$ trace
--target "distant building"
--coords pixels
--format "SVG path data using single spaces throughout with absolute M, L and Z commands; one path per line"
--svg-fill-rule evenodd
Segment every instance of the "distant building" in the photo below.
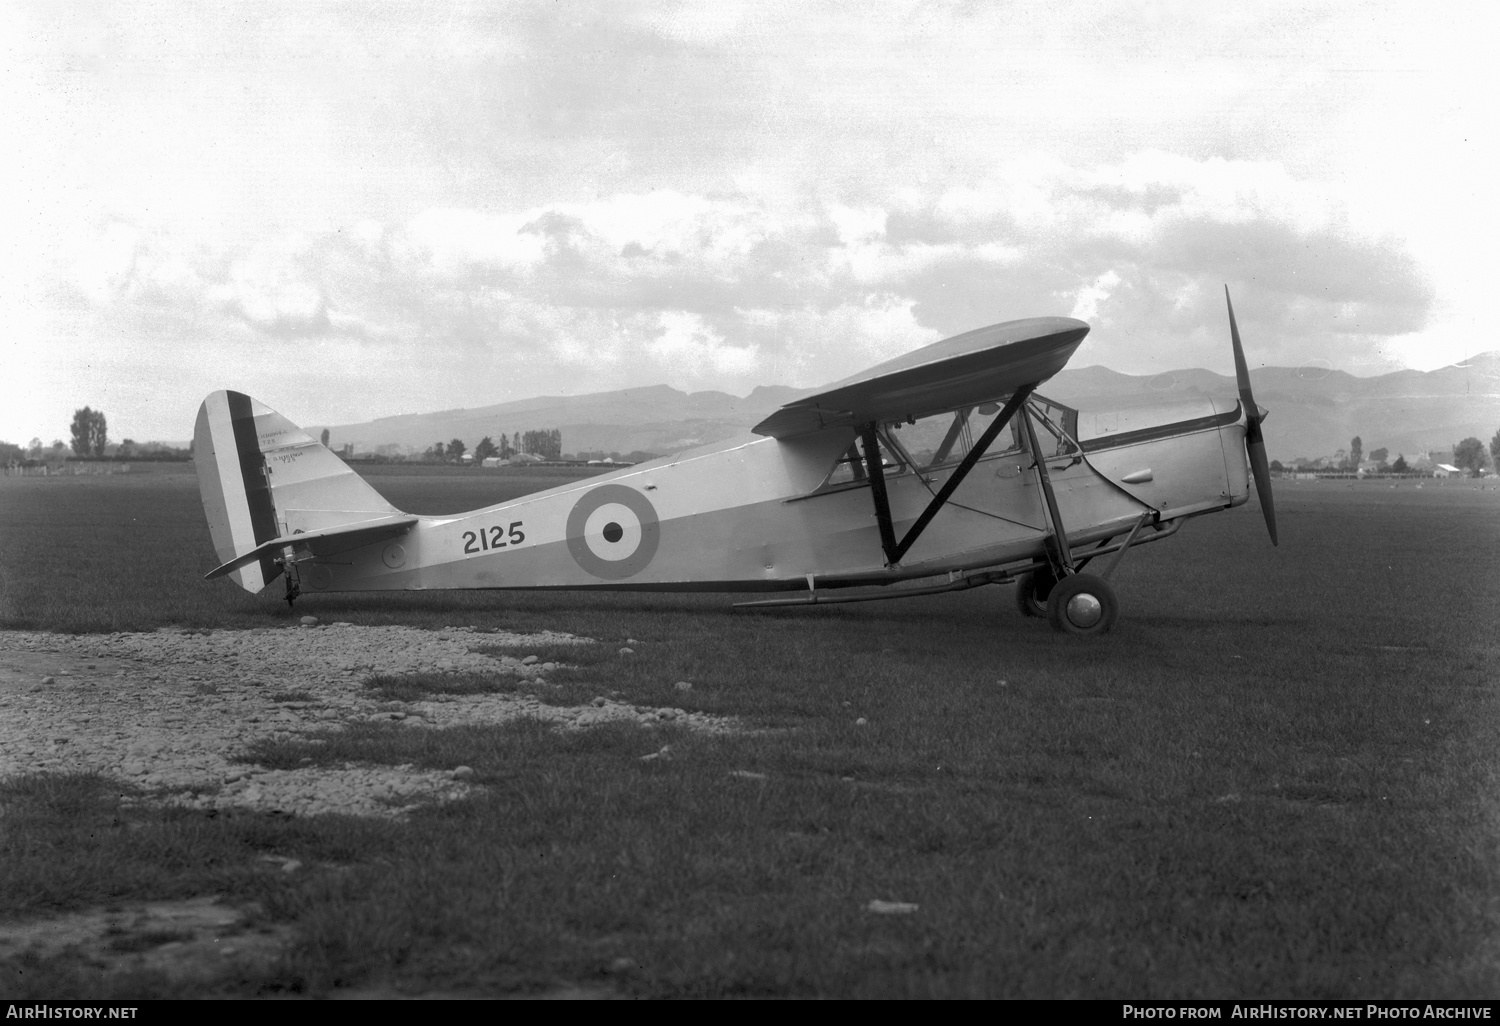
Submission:
M 1413 469 L 1426 472 L 1433 472 L 1438 465 L 1451 465 L 1453 455 L 1452 450 L 1434 450 L 1421 452 L 1415 458 L 1408 461 L 1408 465 Z
M 1433 469 L 1433 476 L 1437 478 L 1458 477 L 1463 476 L 1464 472 L 1462 469 L 1447 463 L 1438 463 Z

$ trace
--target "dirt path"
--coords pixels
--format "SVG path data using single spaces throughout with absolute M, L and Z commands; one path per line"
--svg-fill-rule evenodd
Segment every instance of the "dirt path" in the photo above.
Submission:
M 78 636 L 0 631 L 0 778 L 27 772 L 98 770 L 149 791 L 151 801 L 199 807 L 234 807 L 308 814 L 327 812 L 398 817 L 422 802 L 451 800 L 467 793 L 467 785 L 440 771 L 367 764 L 274 771 L 233 761 L 236 754 L 258 738 L 290 738 L 359 721 L 394 720 L 418 729 L 465 724 L 498 724 L 526 716 L 549 720 L 565 728 L 619 720 L 679 722 L 714 729 L 719 721 L 677 709 L 651 709 L 605 700 L 581 707 L 552 707 L 524 694 L 460 696 L 410 703 L 372 700 L 360 682 L 372 673 L 401 674 L 421 671 L 506 673 L 533 679 L 545 672 L 509 656 L 499 658 L 469 651 L 480 644 L 537 645 L 586 640 L 560 634 L 475 633 L 470 627 L 431 631 L 402 627 L 339 625 L 202 632 L 165 630 L 149 633 Z
M 524 694 L 451 696 L 438 701 L 403 703 L 372 700 L 361 682 L 371 674 L 499 672 L 534 681 L 546 672 L 542 667 L 470 651 L 479 645 L 536 646 L 588 640 L 551 632 L 532 635 L 333 624 L 328 626 L 83 635 L 0 632 L 0 779 L 24 773 L 94 770 L 132 784 L 143 795 L 125 800 L 203 808 L 236 808 L 306 815 L 330 812 L 399 818 L 425 803 L 450 801 L 468 794 L 471 786 L 447 772 L 405 766 L 361 765 L 274 770 L 236 761 L 236 754 L 260 738 L 286 739 L 362 721 L 397 721 L 411 729 L 438 729 L 459 724 L 495 724 L 532 716 L 571 730 L 622 719 L 647 724 L 667 720 L 716 731 L 733 726 L 725 721 L 676 709 L 644 708 L 605 699 L 580 707 L 552 707 Z M 26 953 L 45 958 L 71 951 L 105 974 L 156 969 L 177 980 L 208 982 L 271 964 L 287 942 L 287 928 L 261 926 L 254 911 L 205 896 L 175 902 L 141 902 L 19 923 L 0 923 L 0 960 Z M 603 996 L 577 987 L 554 996 Z M 396 997 L 378 989 L 352 996 Z

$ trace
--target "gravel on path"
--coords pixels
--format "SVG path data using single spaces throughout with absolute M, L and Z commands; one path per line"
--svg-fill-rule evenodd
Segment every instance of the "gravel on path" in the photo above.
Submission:
M 148 801 L 202 808 L 241 808 L 302 814 L 330 813 L 399 816 L 422 804 L 463 798 L 473 787 L 451 772 L 367 763 L 275 770 L 232 761 L 235 754 L 261 738 L 292 739 L 362 721 L 397 720 L 415 729 L 438 729 L 461 724 L 497 724 L 531 716 L 570 730 L 608 722 L 673 723 L 706 730 L 734 730 L 731 721 L 673 708 L 645 708 L 601 698 L 586 706 L 558 708 L 523 694 L 443 696 L 438 700 L 404 703 L 373 699 L 361 683 L 372 674 L 399 675 L 425 671 L 509 673 L 532 679 L 544 671 L 510 656 L 497 657 L 469 651 L 475 645 L 551 645 L 589 640 L 553 632 L 525 635 L 460 628 L 434 629 L 339 624 L 203 631 L 164 628 L 155 632 L 78 635 L 0 631 L 0 779 L 23 773 L 92 770 L 133 783 L 149 794 Z

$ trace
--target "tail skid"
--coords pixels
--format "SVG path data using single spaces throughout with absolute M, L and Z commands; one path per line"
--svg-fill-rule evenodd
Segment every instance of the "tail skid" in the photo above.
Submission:
M 207 397 L 200 408 L 195 426 L 194 449 L 201 496 L 215 550 L 222 564 L 208 576 L 227 575 L 247 591 L 257 593 L 283 573 L 283 559 L 289 548 L 338 551 L 408 531 L 418 518 L 402 514 L 332 452 L 289 420 L 243 393 L 218 390 Z

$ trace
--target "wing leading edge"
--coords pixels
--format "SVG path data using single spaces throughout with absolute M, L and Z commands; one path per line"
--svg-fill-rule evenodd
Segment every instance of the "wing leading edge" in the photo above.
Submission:
M 1086 323 L 1070 318 L 1048 317 L 1012 321 L 973 330 L 918 349 L 833 384 L 817 394 L 787 404 L 751 429 L 757 434 L 786 439 L 832 426 L 849 426 L 922 416 L 1011 394 L 1022 388 L 1032 388 L 1061 371 L 1090 329 Z

